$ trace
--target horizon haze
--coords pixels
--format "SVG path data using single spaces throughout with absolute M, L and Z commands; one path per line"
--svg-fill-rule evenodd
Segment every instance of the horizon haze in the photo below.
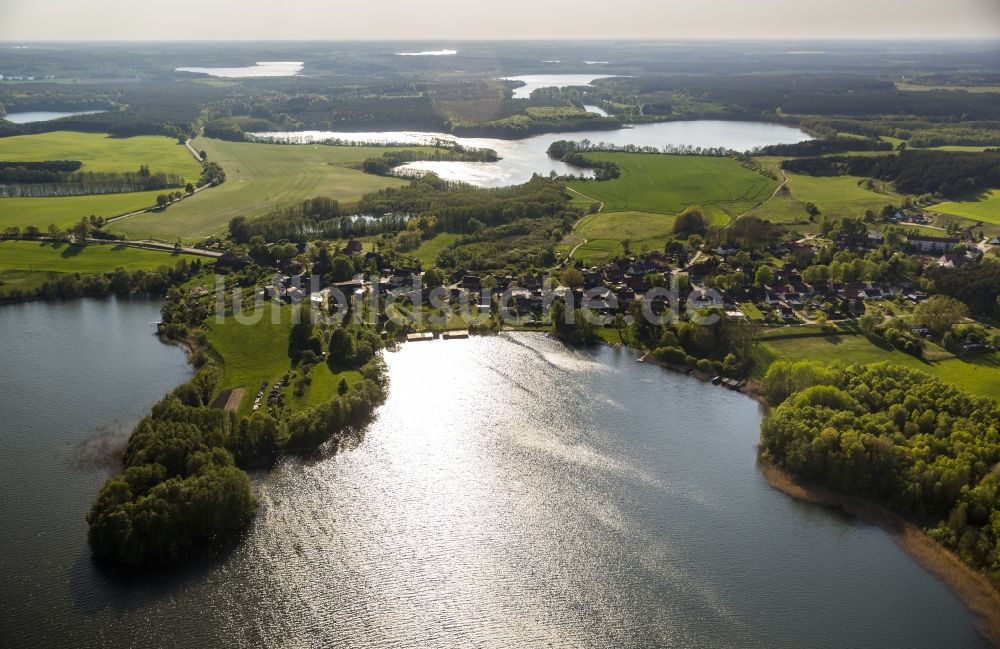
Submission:
M 485 20 L 482 6 L 455 0 L 441 0 L 431 6 L 392 0 L 380 4 L 327 3 L 316 0 L 291 0 L 282 4 L 276 16 L 271 2 L 223 0 L 210 4 L 187 0 L 178 0 L 171 5 L 173 15 L 198 17 L 170 31 L 164 31 L 161 7 L 110 0 L 68 4 L 59 0 L 13 0 L 0 6 L 0 41 L 150 41 L 429 40 L 634 39 L 657 40 L 903 40 L 918 39 L 951 40 L 1000 38 L 1000 3 L 990 0 L 954 0 L 946 9 L 934 0 L 885 0 L 875 5 L 865 0 L 816 0 L 791 12 L 782 0 L 761 0 L 752 4 L 737 0 L 710 0 L 694 5 L 672 2 L 653 7 L 642 0 L 623 0 L 610 12 L 606 5 L 589 0 L 540 3 L 523 0 L 510 0 L 502 13 L 493 10 Z

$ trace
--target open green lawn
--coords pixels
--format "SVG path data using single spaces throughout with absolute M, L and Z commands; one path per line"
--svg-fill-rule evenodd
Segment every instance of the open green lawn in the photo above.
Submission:
M 455 240 L 459 239 L 461 235 L 449 233 L 440 233 L 430 239 L 425 241 L 415 250 L 405 253 L 406 256 L 414 257 L 418 259 L 426 266 L 430 266 L 434 264 L 438 256 L 442 250 Z
M 262 381 L 272 385 L 286 373 L 294 373 L 288 353 L 288 343 L 292 325 L 293 309 L 290 305 L 279 305 L 269 302 L 264 305 L 262 318 L 252 324 L 242 324 L 230 315 L 222 324 L 216 322 L 214 316 L 209 319 L 209 341 L 221 360 L 222 374 L 218 387 L 219 391 L 242 387 L 246 390 L 238 411 L 241 416 L 251 413 L 254 399 Z M 315 406 L 336 396 L 340 379 L 345 377 L 350 385 L 362 380 L 358 371 L 332 372 L 326 364 L 321 362 L 312 369 L 312 384 L 302 397 L 296 397 L 291 386 L 285 386 L 286 404 L 294 410 Z
M 342 378 L 347 380 L 349 386 L 360 382 L 363 378 L 360 372 L 351 370 L 334 373 L 325 362 L 315 365 L 311 373 L 311 384 L 301 397 L 295 395 L 293 390 L 286 390 L 286 402 L 292 409 L 297 410 L 318 406 L 327 401 L 337 394 L 339 383 Z M 246 402 L 252 405 L 253 396 Z
M 206 151 L 209 161 L 219 162 L 225 170 L 227 179 L 223 185 L 202 192 L 159 213 L 148 213 L 117 222 L 109 228 L 135 239 L 149 238 L 173 242 L 179 237 L 187 241 L 194 241 L 223 231 L 234 216 L 255 216 L 298 203 L 307 198 L 326 196 L 342 201 L 356 201 L 363 195 L 381 188 L 406 184 L 404 180 L 370 175 L 349 167 L 373 156 L 379 156 L 389 149 L 364 147 L 337 147 L 321 145 L 285 145 L 236 142 L 199 138 L 192 143 L 197 149 Z
M 966 200 L 941 203 L 928 208 L 935 212 L 957 216 L 976 221 L 1000 225 L 1000 190 L 991 190 L 978 196 Z
M 869 209 L 877 212 L 890 203 L 898 205 L 902 202 L 902 198 L 894 192 L 882 193 L 870 190 L 858 183 L 864 179 L 849 176 L 827 177 L 817 177 L 788 173 L 787 192 L 783 189 L 768 203 L 750 212 L 750 214 L 777 223 L 801 223 L 808 222 L 807 203 L 812 202 L 820 209 L 822 215 L 833 218 L 860 217 Z
M 836 360 L 848 363 L 871 363 L 888 361 L 919 370 L 948 382 L 970 392 L 1000 400 L 1000 354 L 996 353 L 964 359 L 954 358 L 933 362 L 927 362 L 904 353 L 888 345 L 877 344 L 863 335 L 855 333 L 839 334 L 822 334 L 817 327 L 795 327 L 768 331 L 759 339 L 754 351 L 756 363 L 754 373 L 756 378 L 762 377 L 769 365 L 776 360 Z M 813 334 L 805 336 L 788 336 L 792 333 Z
M 290 306 L 279 306 L 266 303 L 260 320 L 253 324 L 242 324 L 230 316 L 221 324 L 216 322 L 214 317 L 209 319 L 209 341 L 222 360 L 222 375 L 218 385 L 220 390 L 242 387 L 247 388 L 240 410 L 241 415 L 248 413 L 261 382 L 267 380 L 271 385 L 290 370 L 291 361 L 288 355 L 288 343 L 292 322 L 292 310 Z M 278 324 L 272 323 L 272 305 L 276 310 Z
M 0 160 L 13 161 L 77 160 L 84 163 L 80 171 L 107 172 L 137 171 L 141 165 L 147 165 L 151 171 L 179 175 L 192 182 L 199 177 L 201 168 L 183 144 L 179 144 L 175 139 L 162 136 L 138 136 L 126 138 L 118 138 L 103 134 L 59 131 L 48 133 L 0 138 Z
M 607 212 L 591 215 L 582 220 L 574 231 L 574 235 L 587 239 L 587 243 L 580 246 L 574 257 L 589 265 L 601 262 L 624 253 L 622 240 L 629 239 L 631 252 L 640 252 L 644 250 L 662 249 L 665 243 L 672 238 L 674 215 L 632 211 L 626 212 Z
M 121 267 L 129 270 L 154 269 L 164 266 L 173 266 L 181 259 L 193 260 L 202 258 L 165 252 L 146 250 L 111 244 L 81 246 L 57 243 L 22 241 L 0 241 L 0 295 L 12 289 L 29 290 L 39 286 L 56 273 L 74 273 L 89 274 L 109 272 Z
M 68 228 L 93 214 L 106 218 L 154 206 L 158 195 L 164 191 L 148 191 L 131 193 L 39 198 L 0 198 L 0 229 L 13 226 L 23 229 L 27 226 L 33 225 L 44 231 L 49 225 L 54 223 L 61 228 Z
M 709 214 L 725 220 L 736 216 L 768 198 L 777 186 L 778 182 L 742 166 L 733 159 L 720 157 L 648 154 L 602 153 L 587 154 L 593 159 L 614 161 L 621 168 L 621 177 L 611 181 L 599 182 L 578 181 L 568 184 L 571 188 L 589 197 L 605 203 L 605 212 L 640 212 L 664 214 L 675 214 L 692 204 L 701 204 Z

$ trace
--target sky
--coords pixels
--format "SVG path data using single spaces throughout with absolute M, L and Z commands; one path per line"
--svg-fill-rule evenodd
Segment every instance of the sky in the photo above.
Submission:
M 1000 0 L 501 0 L 280 0 L 168 0 L 0 0 L 0 41 L 59 40 L 416 40 L 593 39 L 927 39 L 1000 38 Z

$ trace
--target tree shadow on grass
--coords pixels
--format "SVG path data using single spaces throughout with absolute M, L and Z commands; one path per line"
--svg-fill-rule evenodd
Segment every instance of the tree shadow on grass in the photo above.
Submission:
M 67 245 L 66 248 L 62 251 L 60 256 L 63 258 L 71 258 L 76 256 L 82 253 L 85 247 L 86 246 L 71 244 L 73 245 Z

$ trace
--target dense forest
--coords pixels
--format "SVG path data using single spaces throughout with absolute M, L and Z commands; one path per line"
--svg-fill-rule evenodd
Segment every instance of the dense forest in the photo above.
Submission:
M 863 366 L 805 362 L 777 362 L 769 370 L 762 384 L 763 394 L 774 408 L 762 421 L 762 456 L 797 478 L 829 487 L 839 492 L 873 501 L 921 525 L 930 535 L 1000 585 L 1000 474 L 995 470 L 1000 459 L 1000 409 L 994 401 L 970 396 L 923 373 L 888 363 Z
M 891 144 L 874 138 L 856 138 L 835 137 L 822 139 L 808 140 L 793 144 L 782 144 L 763 147 L 753 152 L 760 155 L 788 157 L 805 156 L 816 156 L 857 151 L 891 151 L 893 148 Z

